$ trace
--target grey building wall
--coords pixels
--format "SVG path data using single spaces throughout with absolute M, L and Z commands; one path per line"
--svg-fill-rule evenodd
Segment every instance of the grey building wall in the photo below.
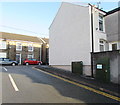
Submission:
M 118 26 L 120 22 L 120 18 L 119 20 L 120 15 L 120 11 L 116 11 L 118 12 L 115 12 L 106 16 L 105 19 L 105 26 L 107 35 L 107 39 L 109 42 L 116 41 L 120 40 L 120 31 Z
M 26 46 L 22 46 L 22 51 L 20 51 L 18 52 L 17 50 L 17 53 L 21 53 L 21 59 L 23 63 L 23 59 L 24 61 L 27 57 L 28 51 L 28 47 Z
M 40 60 L 40 48 L 36 47 L 34 47 L 34 52 L 33 50 L 34 56 L 34 58 L 38 60 Z
M 16 60 L 16 46 L 14 45 L 8 45 L 7 53 L 7 57 L 12 60 Z
M 110 60 L 110 81 L 114 83 L 120 84 L 120 51 L 118 50 L 114 51 L 112 51 L 102 52 L 94 53 L 94 67 L 95 71 L 96 69 L 97 60 L 101 58 L 108 57 Z
M 119 85 L 120 83 L 120 56 L 118 56 L 118 75 L 119 73 L 118 79 Z M 120 51 L 119 52 L 120 54 Z

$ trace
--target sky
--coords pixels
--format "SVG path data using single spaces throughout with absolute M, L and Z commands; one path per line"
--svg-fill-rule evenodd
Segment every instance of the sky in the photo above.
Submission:
M 1 22 L 0 27 L 0 31 L 15 33 L 27 35 L 34 36 L 45 37 L 49 37 L 49 27 L 51 24 L 61 4 L 61 2 L 2 2 L 0 8 L 1 6 L 1 8 L 0 14 L 2 18 L 0 18 Z M 118 2 L 101 2 L 100 7 L 101 9 L 102 7 L 104 11 L 109 11 L 113 9 L 118 7 Z M 95 2 L 89 2 L 92 4 L 98 4 Z

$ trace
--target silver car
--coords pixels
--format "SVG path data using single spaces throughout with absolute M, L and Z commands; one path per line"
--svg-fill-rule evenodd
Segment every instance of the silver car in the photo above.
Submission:
M 7 58 L 0 58 L 0 65 L 12 65 L 13 66 L 18 65 L 18 62 L 17 61 L 13 61 Z

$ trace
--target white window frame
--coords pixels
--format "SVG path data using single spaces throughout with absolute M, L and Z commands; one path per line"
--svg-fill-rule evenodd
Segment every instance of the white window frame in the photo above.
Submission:
M 103 51 L 105 51 L 105 41 L 101 39 L 99 41 L 99 51 L 102 52 L 100 49 L 101 44 L 103 47 Z M 103 43 L 100 43 L 100 41 L 103 41 Z
M 109 51 L 112 51 L 112 44 L 117 44 L 117 51 L 119 49 L 119 45 L 118 42 L 113 42 L 109 43 Z
M 34 50 L 33 44 L 28 44 L 28 50 L 28 51 L 32 51 Z M 30 46 L 31 48 L 31 50 L 29 48 Z
M 7 49 L 7 45 L 6 41 L 0 41 L 0 49 Z
M 104 32 L 104 14 L 103 16 L 100 12 L 99 14 L 99 20 L 98 19 L 99 23 L 99 31 L 100 31 Z M 102 23 L 102 30 L 100 30 L 100 20 Z M 102 17 L 101 19 L 100 17 L 101 15 Z
M 22 44 L 21 42 L 16 42 L 16 50 L 18 51 L 22 51 Z M 18 47 L 18 44 L 21 44 L 20 47 L 20 49 L 18 49 L 17 45 Z
M 117 49 L 115 50 L 118 50 L 118 43 L 116 42 L 114 43 L 112 43 L 111 46 L 112 48 L 115 43 L 117 45 Z M 113 52 L 113 49 L 112 50 Z
M 7 53 L 5 52 L 0 52 L 0 58 L 7 58 Z
M 28 53 L 27 58 L 34 58 L 34 54 L 29 54 Z M 33 57 L 28 57 L 31 55 Z

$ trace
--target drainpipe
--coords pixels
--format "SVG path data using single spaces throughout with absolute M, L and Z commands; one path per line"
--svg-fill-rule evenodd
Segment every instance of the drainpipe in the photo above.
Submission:
M 91 30 L 92 42 L 92 46 L 91 59 L 91 77 L 94 77 L 94 75 L 93 71 L 94 67 L 92 66 L 94 66 L 93 62 L 93 58 L 94 48 L 94 42 L 93 29 L 93 8 L 91 4 L 89 4 L 91 7 Z

